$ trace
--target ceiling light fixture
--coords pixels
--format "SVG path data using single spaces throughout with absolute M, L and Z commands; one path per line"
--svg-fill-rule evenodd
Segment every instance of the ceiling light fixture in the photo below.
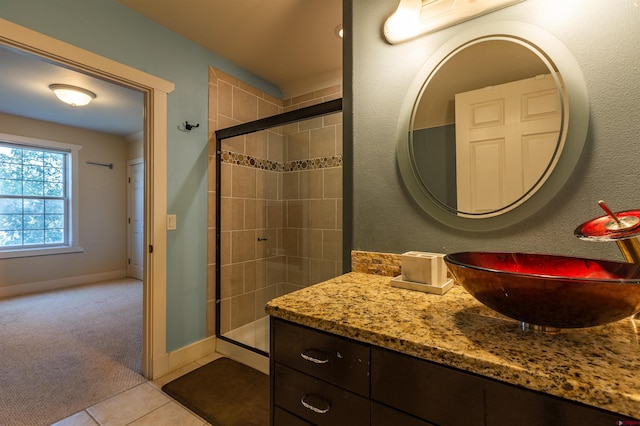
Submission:
M 73 106 L 83 106 L 89 104 L 92 100 L 96 98 L 96 94 L 85 89 L 65 84 L 53 84 L 49 86 L 59 100 Z

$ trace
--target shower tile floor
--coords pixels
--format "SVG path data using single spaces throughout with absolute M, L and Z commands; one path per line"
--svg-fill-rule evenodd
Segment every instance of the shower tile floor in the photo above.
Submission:
M 269 338 L 270 334 L 269 317 L 266 316 L 262 318 L 246 325 L 232 330 L 222 335 L 223 336 L 246 345 L 263 351 L 269 353 Z

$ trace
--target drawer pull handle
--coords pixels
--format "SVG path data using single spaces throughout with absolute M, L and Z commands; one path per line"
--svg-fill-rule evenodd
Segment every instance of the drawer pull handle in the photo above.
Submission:
M 319 351 L 310 350 L 306 350 L 299 355 L 304 359 L 310 362 L 317 364 L 325 364 L 330 361 L 330 357 L 323 353 Z
M 316 413 L 321 414 L 325 414 L 329 412 L 331 407 L 330 403 L 326 401 L 319 397 L 312 395 L 304 395 L 301 400 L 301 404 L 306 408 Z M 327 408 L 319 408 L 306 400 L 314 399 L 316 404 L 321 403 Z

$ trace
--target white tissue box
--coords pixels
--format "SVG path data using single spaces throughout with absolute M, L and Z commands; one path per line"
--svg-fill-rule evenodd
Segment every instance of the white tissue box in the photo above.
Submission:
M 405 281 L 440 286 L 447 282 L 447 268 L 444 262 L 444 254 L 412 251 L 401 254 L 402 280 Z

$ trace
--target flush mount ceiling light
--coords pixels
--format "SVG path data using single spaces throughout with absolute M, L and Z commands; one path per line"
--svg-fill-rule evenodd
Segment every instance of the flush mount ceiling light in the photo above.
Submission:
M 51 84 L 49 87 L 55 94 L 59 100 L 73 106 L 83 106 L 89 104 L 92 100 L 96 98 L 96 94 L 85 89 L 65 84 Z
M 384 23 L 384 35 L 388 42 L 392 44 L 398 43 L 457 24 L 525 0 L 461 0 L 457 1 L 451 0 L 400 0 L 397 9 Z

